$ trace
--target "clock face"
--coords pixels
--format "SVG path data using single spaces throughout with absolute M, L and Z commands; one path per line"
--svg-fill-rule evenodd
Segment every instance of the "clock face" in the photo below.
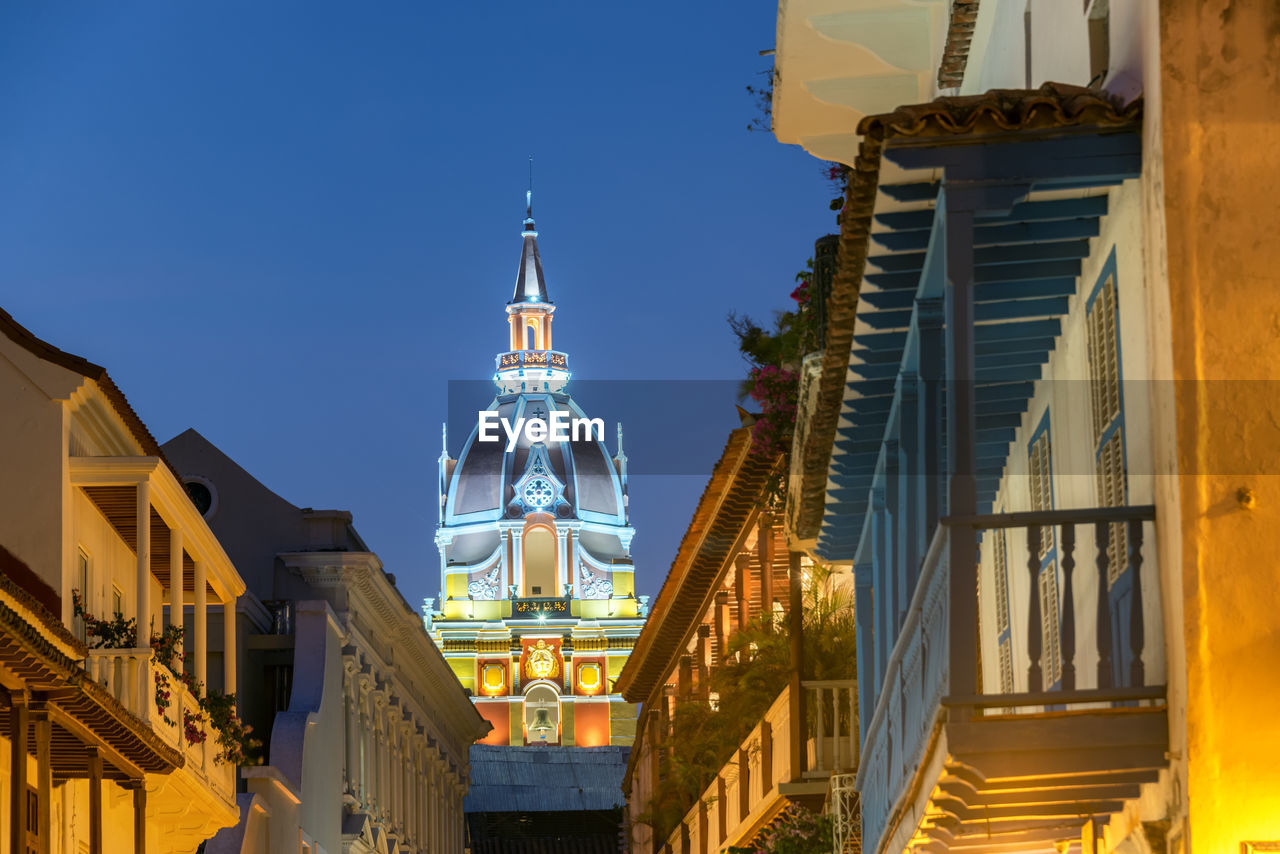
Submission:
M 551 484 L 547 479 L 540 477 L 530 478 L 523 488 L 523 498 L 526 505 L 544 510 L 552 504 L 554 497 L 554 491 Z

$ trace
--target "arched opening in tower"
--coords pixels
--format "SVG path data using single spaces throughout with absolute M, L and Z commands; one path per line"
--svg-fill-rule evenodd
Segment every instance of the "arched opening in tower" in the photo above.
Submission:
M 531 527 L 526 531 L 524 538 L 524 596 L 558 596 L 556 561 L 556 540 L 554 532 L 548 528 L 540 525 Z

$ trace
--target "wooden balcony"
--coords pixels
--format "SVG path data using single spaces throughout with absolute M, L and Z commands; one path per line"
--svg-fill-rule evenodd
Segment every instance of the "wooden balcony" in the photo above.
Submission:
M 804 681 L 804 720 L 798 722 L 800 733 L 792 733 L 791 688 L 784 689 L 699 799 L 668 837 L 664 851 L 674 854 L 708 854 L 747 844 L 792 802 L 816 809 L 822 808 L 832 773 L 852 771 L 858 755 L 855 681 Z M 797 742 L 805 746 L 804 762 L 795 762 L 790 745 Z
M 864 738 L 862 761 L 856 784 L 862 801 L 864 850 L 869 852 L 932 851 L 1048 851 L 1080 839 L 1082 826 L 1118 812 L 1167 766 L 1168 729 L 1162 669 L 1145 664 L 1145 614 L 1160 614 L 1151 568 L 1144 569 L 1143 543 L 1153 541 L 1154 508 L 1138 506 L 946 519 L 934 537 L 905 620 L 887 663 Z M 1010 566 L 1030 573 L 1029 600 L 1022 604 L 1028 621 L 1018 635 L 1026 645 L 1024 672 L 1001 674 L 1001 663 L 979 657 L 979 650 L 994 646 L 965 631 L 953 634 L 953 608 L 979 605 L 976 563 L 955 561 L 949 552 L 946 526 L 966 526 L 991 536 L 1004 531 Z M 1052 536 L 1062 580 L 1058 634 L 1048 633 L 1040 608 L 1045 545 Z M 1077 576 L 1077 542 L 1092 548 L 1088 585 Z M 977 692 L 956 692 L 956 673 L 982 676 Z M 1124 543 L 1124 569 L 1115 573 L 1113 539 Z M 964 614 L 957 624 L 993 631 L 973 614 Z M 1086 629 L 1077 640 L 1077 614 Z M 1046 654 L 1045 639 L 1061 653 Z M 1012 532 L 1024 534 L 1025 546 Z

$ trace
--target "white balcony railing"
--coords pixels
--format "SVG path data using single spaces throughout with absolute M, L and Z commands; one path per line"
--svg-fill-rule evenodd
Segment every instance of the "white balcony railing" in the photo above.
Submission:
M 856 769 L 859 749 L 856 682 L 852 680 L 827 680 L 823 681 L 806 681 L 802 683 L 805 693 L 807 716 L 807 744 L 808 756 L 804 778 L 825 778 L 836 772 Z
M 706 833 L 706 850 L 718 850 L 726 845 L 742 845 L 744 832 L 758 824 L 782 794 L 780 787 L 801 778 L 808 783 L 822 780 L 839 771 L 848 771 L 855 767 L 859 750 L 855 680 L 803 681 L 804 720 L 792 721 L 789 687 L 782 691 L 685 817 L 666 839 L 670 851 L 680 851 L 682 834 L 688 838 L 691 850 L 700 850 L 700 834 Z M 790 749 L 793 727 L 798 727 L 807 751 L 804 774 L 795 766 Z
M 171 747 L 182 752 L 185 757 L 184 769 L 202 781 L 225 801 L 234 803 L 236 766 L 216 759 L 219 749 L 216 732 L 189 689 L 165 666 L 154 661 L 150 648 L 116 649 L 90 649 L 85 665 L 90 677 L 102 686 L 134 716 L 150 725 L 151 730 Z M 198 743 L 185 738 L 184 715 L 197 715 L 206 740 Z M 168 706 L 162 710 L 157 702 L 157 680 L 168 693 Z

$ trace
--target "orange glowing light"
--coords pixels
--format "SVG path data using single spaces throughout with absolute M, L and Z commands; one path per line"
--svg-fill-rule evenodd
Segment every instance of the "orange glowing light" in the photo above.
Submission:
M 602 688 L 602 669 L 599 663 L 582 663 L 577 670 L 577 685 L 580 693 L 590 695 L 599 693 Z

